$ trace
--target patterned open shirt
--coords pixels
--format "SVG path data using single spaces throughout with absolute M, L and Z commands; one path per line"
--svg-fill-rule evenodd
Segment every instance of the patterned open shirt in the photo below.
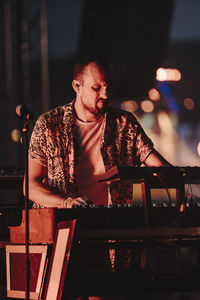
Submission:
M 66 196 L 73 197 L 84 196 L 79 194 L 78 187 L 76 181 L 76 173 L 77 159 L 80 152 L 81 148 L 74 120 L 74 101 L 67 104 L 53 109 L 48 112 L 41 115 L 38 119 L 33 130 L 30 142 L 29 153 L 30 157 L 38 160 L 40 164 L 46 167 L 48 171 L 47 178 L 44 179 L 47 183 L 52 188 L 61 192 Z M 106 113 L 106 122 L 105 131 L 101 143 L 101 152 L 106 171 L 116 166 L 140 166 L 151 152 L 153 148 L 153 143 L 147 136 L 139 123 L 134 116 L 130 113 L 117 108 L 109 107 Z M 113 204 L 123 203 L 128 203 L 132 202 L 132 184 L 129 182 L 120 182 L 116 181 L 111 184 L 110 189 L 110 194 Z

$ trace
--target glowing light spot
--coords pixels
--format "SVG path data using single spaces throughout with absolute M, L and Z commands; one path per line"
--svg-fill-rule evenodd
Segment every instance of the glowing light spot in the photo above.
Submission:
M 197 146 L 197 152 L 200 157 L 200 141 Z
M 189 110 L 193 110 L 195 106 L 195 104 L 192 98 L 185 98 L 184 101 L 184 107 Z
M 176 70 L 173 70 L 174 81 L 180 81 L 181 79 L 181 72 L 179 70 L 175 69 Z
M 123 101 L 120 106 L 121 106 L 121 108 L 132 113 L 136 111 L 137 111 L 138 107 L 138 105 L 136 101 L 132 100 L 125 100 L 127 101 Z
M 178 114 L 171 114 L 170 117 L 171 117 L 171 121 L 173 126 L 173 128 L 177 128 L 179 124 L 179 119 L 177 115 Z
M 167 79 L 167 73 L 165 69 L 161 68 L 159 68 L 156 72 L 156 79 L 159 81 L 166 81 Z
M 169 69 L 160 68 L 158 70 L 157 68 L 156 75 L 156 79 L 159 81 L 180 81 L 181 79 L 181 73 L 180 71 L 176 69 L 172 69 L 168 68 Z
M 15 142 L 19 142 L 21 138 L 21 134 L 20 130 L 16 129 L 13 129 L 11 133 L 11 139 Z
M 159 112 L 157 116 L 158 120 L 158 124 L 162 132 L 166 134 L 170 134 L 173 133 L 174 129 L 173 131 L 173 126 L 168 114 L 166 112 L 160 111 L 162 112 Z
M 154 104 L 149 100 L 143 100 L 141 103 L 141 107 L 144 112 L 149 113 L 153 111 L 154 109 Z
M 153 88 L 149 90 L 148 93 L 149 98 L 153 101 L 159 101 L 160 99 L 160 93 L 154 88 Z
M 155 117 L 154 113 L 147 113 L 149 114 L 144 114 L 141 119 L 142 120 L 140 120 L 144 128 L 149 130 L 152 129 L 153 126 L 155 121 Z

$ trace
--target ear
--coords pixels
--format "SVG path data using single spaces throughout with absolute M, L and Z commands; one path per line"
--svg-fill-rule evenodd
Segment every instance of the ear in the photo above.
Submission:
M 73 80 L 72 82 L 72 86 L 75 92 L 77 93 L 79 91 L 80 83 L 78 80 Z

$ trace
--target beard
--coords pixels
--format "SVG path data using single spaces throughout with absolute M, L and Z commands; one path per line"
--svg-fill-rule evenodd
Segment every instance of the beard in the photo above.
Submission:
M 108 105 L 108 100 L 106 100 L 100 99 L 96 104 L 96 109 L 98 112 L 99 113 L 105 114 L 104 113 L 106 112 Z
M 94 106 L 89 105 L 85 104 L 83 100 L 82 99 L 82 104 L 84 108 L 94 115 L 99 116 L 105 114 L 106 111 L 108 106 L 108 100 L 100 99 L 94 104 Z

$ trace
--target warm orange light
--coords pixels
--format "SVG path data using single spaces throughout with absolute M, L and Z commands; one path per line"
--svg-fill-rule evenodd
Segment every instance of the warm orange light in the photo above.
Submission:
M 180 81 L 181 79 L 181 74 L 179 70 L 175 69 L 171 69 L 170 71 L 170 75 L 169 78 L 170 76 L 169 80 L 174 81 Z
M 156 79 L 159 81 L 180 81 L 181 79 L 181 75 L 180 71 L 176 69 L 174 69 L 166 68 L 168 69 L 160 68 L 158 70 L 157 68 L 156 75 Z
M 21 138 L 21 134 L 20 130 L 16 129 L 13 129 L 11 133 L 11 139 L 15 142 L 19 142 Z
M 153 88 L 149 90 L 148 93 L 149 98 L 153 101 L 159 101 L 160 99 L 160 93 L 154 88 Z
M 192 98 L 185 98 L 184 101 L 184 107 L 189 110 L 193 110 L 195 106 L 195 104 Z
M 200 157 L 200 143 L 199 141 L 197 148 L 197 152 Z
M 161 68 L 159 68 L 156 72 L 156 79 L 159 81 L 166 81 L 167 79 L 167 73 L 165 69 Z
M 149 113 L 153 111 L 154 109 L 154 104 L 149 100 L 143 100 L 141 104 L 141 107 L 144 112 Z
M 171 120 L 169 116 L 166 112 L 162 111 L 160 111 L 157 116 L 158 124 L 162 132 L 162 133 L 171 134 L 172 134 L 174 130 L 173 131 L 173 126 Z
M 133 112 L 137 111 L 138 107 L 138 105 L 136 101 L 132 100 L 125 100 L 127 101 L 123 101 L 121 104 L 121 108 L 125 110 L 133 113 Z

